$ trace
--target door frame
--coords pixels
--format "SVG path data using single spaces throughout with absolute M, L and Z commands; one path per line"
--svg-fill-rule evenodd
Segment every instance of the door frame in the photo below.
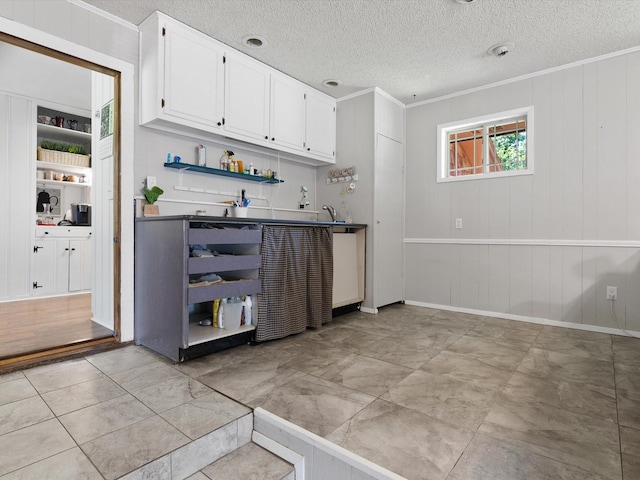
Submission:
M 0 41 L 14 45 L 113 77 L 114 81 L 114 116 L 113 229 L 113 326 L 115 333 L 114 337 L 92 341 L 72 346 L 64 346 L 44 352 L 5 360 L 0 364 L 0 368 L 8 365 L 19 366 L 90 351 L 105 344 L 127 342 L 133 340 L 133 214 L 132 208 L 123 208 L 123 198 L 133 198 L 133 186 L 131 180 L 123 183 L 122 179 L 133 179 L 134 137 L 134 65 L 13 21 L 0 16 Z

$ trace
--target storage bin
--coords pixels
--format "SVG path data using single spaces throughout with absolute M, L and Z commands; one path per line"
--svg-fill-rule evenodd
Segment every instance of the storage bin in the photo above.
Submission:
M 223 317 L 223 322 L 225 330 L 235 330 L 239 329 L 241 325 L 241 321 L 242 311 L 245 304 L 240 298 L 233 298 L 235 299 L 230 299 L 224 304 Z

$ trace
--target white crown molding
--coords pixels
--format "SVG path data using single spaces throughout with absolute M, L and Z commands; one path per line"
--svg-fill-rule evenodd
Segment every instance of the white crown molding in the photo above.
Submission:
M 110 13 L 104 11 L 92 5 L 88 4 L 81 0 L 66 0 L 70 3 L 74 4 L 106 19 L 121 25 L 134 31 L 139 32 L 138 26 L 119 17 Z
M 640 51 L 640 46 L 623 50 L 587 59 L 574 62 L 567 64 L 512 78 L 465 90 L 410 104 L 406 106 L 407 109 L 441 101 L 469 94 L 488 89 L 513 83 L 527 79 L 536 77 L 572 68 L 589 64 L 616 57 L 621 56 Z

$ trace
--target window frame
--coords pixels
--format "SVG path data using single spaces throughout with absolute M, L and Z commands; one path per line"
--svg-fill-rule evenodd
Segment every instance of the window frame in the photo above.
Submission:
M 530 175 L 534 173 L 534 110 L 532 106 L 509 110 L 437 125 L 437 183 L 476 180 L 492 178 L 509 177 L 524 175 Z M 487 159 L 488 143 L 488 126 L 493 123 L 514 120 L 522 117 L 526 118 L 526 155 L 527 165 L 526 169 L 476 173 L 466 175 L 450 176 L 449 133 L 465 129 L 481 129 L 483 133 L 483 158 Z

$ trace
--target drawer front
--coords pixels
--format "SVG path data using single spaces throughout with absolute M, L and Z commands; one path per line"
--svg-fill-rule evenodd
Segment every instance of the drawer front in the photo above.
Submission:
M 193 274 L 214 272 L 215 273 L 232 271 L 237 270 L 259 269 L 261 265 L 261 255 L 223 255 L 221 256 L 200 258 L 194 257 L 190 257 L 188 261 L 188 273 Z
M 35 232 L 35 238 L 71 238 L 86 239 L 91 237 L 91 227 L 70 227 L 52 226 L 50 227 L 36 227 Z
M 188 235 L 190 244 L 261 244 L 262 234 L 261 230 L 253 230 L 245 229 L 245 230 L 229 228 L 225 229 L 215 229 L 191 228 Z
M 227 298 L 237 296 L 261 293 L 261 279 L 250 279 L 248 280 L 243 280 L 227 282 L 221 282 L 213 285 L 200 287 L 194 287 L 188 288 L 188 304 L 207 302 L 205 301 L 212 301 L 218 298 Z

